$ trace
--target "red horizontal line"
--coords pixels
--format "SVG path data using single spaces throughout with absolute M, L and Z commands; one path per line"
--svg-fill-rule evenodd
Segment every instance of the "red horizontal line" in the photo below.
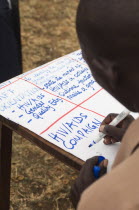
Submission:
M 29 81 L 24 80 L 26 79 L 20 78 L 22 80 L 31 84 L 45 92 L 49 94 L 59 98 L 63 100 L 68 102 L 69 103 L 73 104 L 73 105 L 77 106 L 79 104 L 77 104 L 62 97 L 54 94 L 44 89 L 43 89 L 37 85 Z M 96 93 L 95 92 L 93 96 L 102 90 L 104 89 L 103 88 L 99 89 Z M 81 106 L 80 107 L 89 111 L 92 111 L 88 109 Z M 84 101 L 80 103 L 84 103 L 86 100 L 89 100 L 87 99 Z M 92 97 L 91 95 L 90 97 Z
M 100 116 L 105 118 L 105 116 L 101 114 L 87 108 L 80 106 L 80 108 L 82 108 L 86 110 L 94 113 Z
M 19 81 L 20 78 L 18 78 L 18 79 L 9 84 L 5 85 L 4 87 L 0 88 L 0 90 L 11 85 L 12 84 L 18 81 Z
M 48 127 L 43 131 L 40 133 L 40 135 L 44 133 L 48 130 L 56 123 L 65 116 L 78 107 L 78 104 L 77 106 L 73 108 L 59 118 L 55 121 Z
M 23 78 L 33 73 L 37 72 L 37 71 L 42 69 L 52 64 L 53 63 L 54 63 L 63 58 L 64 56 L 61 57 L 56 59 L 52 61 L 51 61 L 45 65 L 39 68 L 38 68 L 35 70 L 31 72 L 29 70 L 29 73 L 22 77 L 20 78 Z M 65 56 L 66 56 L 66 55 L 65 54 Z
M 39 134 L 41 135 L 47 131 L 56 123 L 64 117 L 75 109 L 79 107 L 82 108 L 84 108 L 79 106 L 84 103 L 98 93 L 103 89 L 101 87 L 101 89 L 87 99 L 82 102 L 70 110 L 59 118 L 55 121 L 43 131 Z M 104 116 L 98 113 L 93 111 L 94 113 L 99 115 L 103 117 L 104 117 Z
M 33 72 L 33 69 L 31 73 L 29 70 L 29 73 L 25 75 L 22 76 L 22 73 L 21 76 L 21 77 L 15 81 L 1 88 L 0 89 L 0 90 L 7 87 L 8 86 L 16 82 L 20 79 L 25 77 L 38 71 L 50 65 L 55 62 L 56 62 L 61 59 L 63 59 L 63 57 L 69 57 L 69 58 L 78 62 L 84 65 L 86 64 L 82 63 L 76 59 L 73 58 L 68 55 L 70 54 L 63 56 L 54 60 L 55 61 L 51 61 L 47 64 L 42 67 L 38 68 L 35 70 Z
M 60 59 L 63 59 L 61 58 L 68 56 L 66 55 L 64 56 L 63 56 L 54 60 L 55 61 L 50 61 L 49 63 L 42 67 L 38 68 L 35 70 L 33 71 L 32 69 L 32 73 L 31 71 L 30 73 L 31 69 L 28 74 L 27 74 L 22 76 L 22 75 L 21 73 L 21 76 L 23 77 L 18 78 L 16 81 L 14 81 L 7 85 L 1 88 L 0 89 L 0 90 L 10 85 L 11 85 L 21 79 L 35 72 L 36 72 L 41 69 L 46 68 L 44 67 L 48 66 L 57 61 Z M 20 75 L 19 75 L 19 76 L 20 76 Z
M 40 135 L 44 133 L 45 132 L 57 122 L 69 113 L 75 109 L 79 107 L 92 112 L 103 117 L 106 117 L 94 111 L 81 106 L 81 104 L 85 103 L 88 100 L 98 93 L 102 90 L 102 88 L 95 93 L 87 99 L 82 102 L 79 104 L 78 105 L 62 97 L 58 96 L 43 89 L 33 83 L 29 81 L 27 81 L 24 79 L 23 78 L 44 68 L 50 65 L 58 60 L 63 58 L 64 56 L 61 57 L 47 64 L 40 68 L 38 68 L 35 70 L 31 72 L 30 72 L 22 77 L 20 78 L 19 78 L 11 83 L 1 88 L 0 89 L 2 89 L 20 80 L 22 80 L 31 84 L 37 87 L 46 92 L 47 92 L 47 93 L 60 98 L 74 105 L 77 105 L 59 118 L 46 129 L 40 133 Z M 83 63 L 78 60 L 73 58 L 68 55 L 65 55 L 66 58 L 66 56 L 69 57 L 71 59 L 76 61 L 82 64 L 83 65 L 87 66 L 87 65 Z
M 102 90 L 104 89 L 102 88 L 100 89 L 91 96 L 82 102 L 81 101 L 80 105 L 84 103 L 97 94 Z
M 45 92 L 49 94 L 59 98 L 63 100 L 68 102 L 69 103 L 73 104 L 73 105 L 77 106 L 79 104 L 77 104 L 62 97 L 54 94 L 46 90 L 41 88 L 35 84 L 29 81 L 27 81 L 22 78 L 20 78 L 20 79 L 29 83 L 40 89 Z M 80 107 L 84 109 L 92 112 L 98 114 L 98 113 L 94 111 L 84 107 L 80 106 Z M 100 90 L 96 92 L 93 96 L 97 93 L 103 89 L 102 87 Z M 99 113 L 100 116 L 104 117 L 106 116 L 104 116 L 100 114 Z M 84 100 L 83 103 L 85 102 Z M 86 100 L 88 100 L 87 98 Z
M 38 135 L 41 135 L 47 131 L 55 124 L 60 120 L 66 116 L 68 114 L 78 107 L 82 108 L 84 107 L 80 107 L 78 104 L 77 106 L 70 110 L 59 118 L 55 121 L 43 131 Z M 98 113 L 91 110 L 88 110 L 87 108 L 87 110 L 92 112 L 98 115 L 100 115 L 100 116 L 105 118 L 106 117 Z
M 76 59 L 73 58 L 69 56 L 69 55 L 72 53 L 68 54 L 64 56 L 61 57 L 49 62 L 49 63 L 42 67 L 37 69 L 32 72 L 29 73 L 22 77 L 23 78 L 37 71 L 46 67 L 47 66 L 51 65 L 53 63 L 57 62 L 59 60 L 64 58 L 62 57 L 67 57 L 82 64 L 86 66 L 88 65 L 86 64 L 85 64 Z
M 66 99 L 60 96 L 54 94 L 44 89 L 33 83 L 29 81 L 24 80 L 26 79 L 20 78 L 22 80 L 31 84 L 45 92 L 49 94 L 64 100 L 74 105 L 78 105 L 77 104 Z

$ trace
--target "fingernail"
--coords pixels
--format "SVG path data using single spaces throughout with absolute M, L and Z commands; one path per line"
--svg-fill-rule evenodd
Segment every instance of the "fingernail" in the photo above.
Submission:
M 110 141 L 114 144 L 116 141 L 113 139 Z
M 107 144 L 107 139 L 104 138 L 104 143 Z
M 106 167 L 108 166 L 108 159 L 105 159 L 103 162 L 103 166 Z
M 95 178 L 99 178 L 101 168 L 98 166 L 94 166 L 93 169 L 93 173 Z
M 106 157 L 100 156 L 98 158 L 98 164 L 100 164 L 105 158 Z
M 107 139 L 104 139 L 104 142 L 106 145 L 111 144 L 113 143 Z
M 100 132 L 103 132 L 105 125 L 101 125 L 99 129 Z

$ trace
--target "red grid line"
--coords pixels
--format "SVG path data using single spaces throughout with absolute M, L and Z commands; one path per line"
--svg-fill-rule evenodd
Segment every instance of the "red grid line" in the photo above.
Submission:
M 28 81 L 24 80 L 26 79 L 20 78 L 22 80 L 31 84 L 45 92 L 49 94 L 64 100 L 74 105 L 78 105 L 77 104 L 66 99 L 60 96 L 54 94 L 40 87 L 32 82 Z
M 20 80 L 20 78 L 18 78 L 18 79 L 9 84 L 5 85 L 4 87 L 0 88 L 0 90 L 4 89 L 4 88 L 9 86 L 14 83 Z
M 37 71 L 42 69 L 50 65 L 55 62 L 56 62 L 64 57 L 68 57 L 67 56 L 66 54 L 65 56 L 63 56 L 59 58 L 55 59 L 55 60 L 48 63 L 42 67 L 38 68 L 35 70 L 33 71 L 33 69 L 31 73 L 29 70 L 29 73 L 25 75 L 23 75 L 23 76 L 18 78 L 17 80 L 12 82 L 10 84 L 3 86 L 5 87 L 0 88 L 0 90 L 7 87 L 8 86 L 9 86 L 23 78 L 29 75 L 35 73 L 33 72 L 38 72 Z M 21 75 L 22 75 L 22 74 L 21 73 Z M 20 75 L 19 74 L 19 76 L 20 76 Z M 25 81 L 26 81 L 26 80 L 25 79 Z
M 69 103 L 74 104 L 72 105 L 78 106 L 78 104 L 77 104 L 62 97 L 54 94 L 44 89 L 43 89 L 35 84 L 29 81 L 27 81 L 22 78 L 19 79 L 22 80 L 31 84 L 45 92 L 49 94 L 59 98 L 63 100 L 68 102 Z M 82 108 L 86 110 L 94 113 L 99 115 L 103 117 L 106 117 L 92 110 L 86 108 L 79 105 L 80 107 L 81 108 Z M 93 97 L 95 95 L 102 90 L 104 89 L 102 88 L 100 89 L 95 93 L 94 92 Z M 85 101 L 88 100 L 87 98 L 84 102 L 83 100 L 83 103 L 87 102 Z M 92 97 L 91 95 L 90 97 Z
M 78 60 L 73 58 L 68 55 L 70 54 L 66 55 L 56 59 L 55 60 L 50 62 L 42 67 L 38 68 L 35 70 L 33 72 L 33 69 L 31 73 L 29 70 L 29 73 L 25 75 L 24 75 L 16 80 L 17 81 L 14 81 L 7 85 L 1 88 L 0 89 L 0 90 L 7 87 L 8 86 L 9 86 L 14 83 L 25 77 L 38 71 L 52 64 L 53 63 L 57 62 L 59 60 L 64 58 L 62 57 L 67 57 L 80 63 L 86 66 L 88 66 Z
M 50 65 L 51 65 L 51 64 L 56 62 L 64 57 L 68 56 L 66 55 L 64 56 L 63 56 L 59 58 L 55 59 L 55 60 L 48 63 L 42 67 L 35 70 L 31 72 L 30 72 L 24 76 L 20 78 L 23 78 L 35 72 L 37 72 L 37 71 L 42 69 Z
M 75 109 L 79 107 L 92 112 L 100 116 L 104 117 L 106 117 L 94 111 L 81 106 L 81 104 L 85 103 L 88 100 L 101 91 L 104 88 L 102 88 L 99 90 L 94 94 L 79 104 L 78 105 L 66 99 L 56 95 L 45 90 L 41 88 L 33 83 L 29 81 L 27 81 L 24 79 L 23 78 L 44 68 L 50 65 L 55 62 L 56 62 L 64 57 L 67 57 L 71 59 L 76 61 L 85 66 L 87 66 L 87 65 L 83 63 L 78 60 L 73 58 L 68 55 L 64 55 L 66 56 L 62 56 L 62 57 L 55 60 L 47 64 L 42 67 L 38 68 L 35 70 L 31 72 L 30 72 L 22 77 L 21 77 L 9 84 L 1 88 L 0 89 L 0 90 L 7 87 L 8 86 L 9 86 L 14 83 L 20 80 L 22 80 L 31 84 L 35 86 L 48 93 L 49 94 L 53 95 L 62 99 L 74 105 L 76 105 L 76 106 L 63 115 L 54 122 L 46 129 L 40 133 L 40 135 L 44 133 L 49 129 L 57 122 L 69 113 L 73 111 Z
M 101 89 L 91 96 L 76 106 L 63 115 L 55 121 L 43 131 L 38 135 L 41 135 L 47 131 L 55 124 L 64 117 L 68 114 L 74 110 L 79 107 L 82 108 L 84 107 L 79 106 L 84 103 L 88 100 L 95 96 L 97 94 L 103 89 L 101 87 Z M 103 117 L 106 117 L 102 115 L 93 111 L 95 113 Z
M 75 61 L 76 61 L 85 66 L 88 67 L 88 65 L 82 62 L 77 59 L 73 58 L 68 55 L 67 56 L 67 57 Z

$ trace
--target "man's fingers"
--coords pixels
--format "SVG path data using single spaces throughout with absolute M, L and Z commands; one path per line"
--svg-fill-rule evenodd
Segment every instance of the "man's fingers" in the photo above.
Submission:
M 121 128 L 118 128 L 114 126 L 110 125 L 101 125 L 99 130 L 113 139 L 113 138 L 117 140 L 118 141 L 120 141 L 122 137 L 124 134 L 125 130 Z M 109 143 L 109 140 L 105 140 L 108 141 Z
M 95 156 L 91 158 L 86 160 L 85 164 L 83 166 L 80 171 L 80 176 L 83 177 L 87 177 L 89 172 L 91 175 L 92 171 L 92 167 L 95 165 L 97 165 L 98 161 L 98 156 Z
M 118 114 L 112 113 L 108 115 L 107 116 L 102 122 L 101 125 L 105 125 L 110 123 Z
M 106 174 L 107 172 L 108 161 L 109 160 L 105 159 L 99 164 L 101 170 L 100 171 L 100 177 Z
M 104 141 L 103 140 L 104 144 L 106 144 L 107 145 L 116 143 L 118 140 L 113 138 L 109 136 L 105 136 Z
M 105 159 L 99 163 L 99 166 L 102 167 L 107 167 L 108 163 L 108 159 Z
M 109 160 L 105 159 L 98 165 L 93 167 L 93 173 L 95 178 L 97 179 L 102 176 L 106 174 L 107 170 L 108 161 Z
M 111 139 L 112 144 L 116 143 L 118 141 L 116 139 L 112 138 Z
M 101 168 L 99 177 L 100 177 L 106 174 L 107 172 L 107 167 L 103 166 Z
M 94 165 L 97 165 L 98 161 L 98 157 L 100 156 L 94 156 L 94 157 L 87 159 L 86 162 L 85 166 L 90 168 L 91 167 Z
M 108 145 L 111 144 L 112 144 L 111 137 L 109 136 L 105 136 L 104 140 L 104 144 Z

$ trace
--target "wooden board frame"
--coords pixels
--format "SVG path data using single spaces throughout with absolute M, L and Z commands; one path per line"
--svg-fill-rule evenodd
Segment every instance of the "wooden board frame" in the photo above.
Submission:
M 38 147 L 52 155 L 67 165 L 68 165 L 77 170 L 80 170 L 82 166 L 84 163 L 84 161 L 65 151 L 36 134 L 20 125 L 12 121 L 7 119 L 4 117 L 0 115 L 0 204 L 1 210 L 8 210 L 10 207 L 10 185 L 11 169 L 11 165 L 12 145 L 12 133 L 13 131 L 17 133 L 31 142 L 38 146 Z

